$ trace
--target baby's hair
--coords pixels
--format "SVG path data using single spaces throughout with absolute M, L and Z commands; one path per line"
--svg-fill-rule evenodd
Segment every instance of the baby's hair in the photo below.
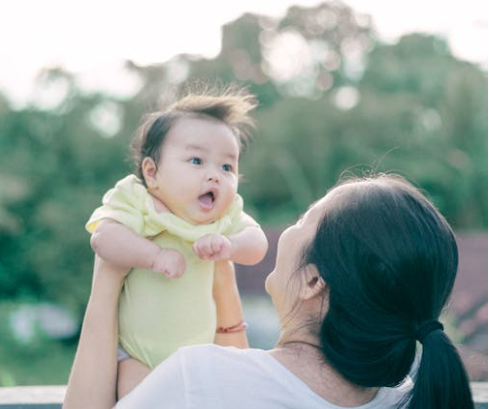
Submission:
M 249 113 L 258 105 L 254 95 L 249 93 L 247 88 L 242 88 L 232 85 L 224 89 L 217 87 L 207 87 L 196 91 L 190 90 L 181 98 L 164 110 L 151 113 L 145 116 L 141 125 L 136 133 L 131 146 L 135 164 L 135 171 L 139 178 L 145 183 L 141 167 L 144 158 L 151 157 L 158 166 L 161 151 L 166 135 L 177 120 L 186 117 L 215 119 L 223 123 L 231 129 L 237 140 L 240 148 L 249 144 L 250 138 L 250 132 L 254 127 L 254 121 Z

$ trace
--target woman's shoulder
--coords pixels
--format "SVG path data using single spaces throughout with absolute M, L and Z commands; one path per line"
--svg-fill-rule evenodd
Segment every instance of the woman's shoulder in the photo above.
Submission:
M 239 385 L 243 387 L 254 385 L 258 382 L 268 393 L 256 392 L 266 403 L 271 395 L 278 394 L 290 402 L 297 400 L 308 401 L 311 407 L 331 408 L 336 407 L 319 396 L 304 382 L 269 354 L 266 350 L 253 348 L 243 349 L 232 347 L 224 347 L 212 344 L 199 345 L 182 347 L 177 352 L 180 356 L 181 364 L 198 379 L 219 379 L 221 384 L 232 385 Z M 378 395 L 370 402 L 358 408 L 364 409 L 395 408 L 408 396 L 413 384 L 409 377 L 400 386 L 393 388 L 380 388 Z M 206 386 L 212 389 L 212 383 Z M 239 394 L 239 390 L 234 392 Z
M 183 370 L 188 370 L 197 376 L 200 371 L 202 376 L 208 376 L 212 373 L 217 377 L 232 377 L 237 367 L 244 373 L 253 373 L 257 375 L 265 370 L 265 372 L 271 372 L 268 368 L 273 367 L 273 360 L 266 350 L 253 348 L 242 349 L 230 346 L 221 346 L 213 344 L 204 344 L 181 347 L 176 353 L 177 357 Z
M 408 399 L 412 390 L 414 384 L 411 378 L 407 377 L 399 386 L 393 387 L 385 387 L 380 389 L 375 399 L 370 403 L 375 405 L 371 408 L 407 408 Z
M 197 345 L 193 345 L 181 347 L 177 352 L 180 356 L 189 358 L 190 359 L 202 358 L 209 359 L 239 359 L 251 357 L 261 357 L 268 354 L 266 350 L 254 348 L 250 348 L 242 349 L 231 346 L 221 346 L 214 344 L 201 344 Z

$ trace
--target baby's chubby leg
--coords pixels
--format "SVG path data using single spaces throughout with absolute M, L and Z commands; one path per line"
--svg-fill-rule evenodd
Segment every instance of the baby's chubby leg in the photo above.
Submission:
M 248 348 L 249 345 L 246 333 L 246 325 L 243 321 L 243 310 L 235 275 L 234 263 L 228 261 L 215 261 L 214 279 L 213 294 L 216 305 L 217 315 L 217 328 L 226 329 L 223 331 L 217 331 L 215 337 L 215 344 L 223 346 L 234 346 L 240 348 Z
M 139 361 L 133 358 L 130 358 L 119 361 L 118 368 L 117 393 L 119 400 L 124 396 L 130 392 L 149 374 L 151 370 L 146 366 Z

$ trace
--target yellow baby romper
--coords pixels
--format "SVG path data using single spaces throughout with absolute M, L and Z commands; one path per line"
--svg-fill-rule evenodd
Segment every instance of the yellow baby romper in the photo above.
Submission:
M 160 273 L 151 270 L 135 268 L 130 272 L 125 281 L 119 304 L 119 340 L 124 349 L 134 358 L 153 368 L 181 346 L 213 342 L 216 328 L 216 312 L 212 294 L 214 262 L 200 259 L 194 254 L 191 248 L 193 243 L 205 234 L 218 234 L 229 235 L 240 231 L 249 226 L 259 226 L 253 219 L 242 211 L 243 205 L 242 199 L 238 194 L 231 207 L 222 218 L 210 224 L 194 225 L 170 213 L 157 213 L 154 207 L 153 200 L 139 178 L 134 175 L 129 175 L 120 181 L 105 194 L 102 201 L 103 205 L 95 210 L 86 225 L 86 229 L 92 233 L 100 221 L 107 218 L 124 224 L 140 235 L 151 239 L 161 247 L 175 249 L 181 252 L 186 259 L 187 267 L 184 275 L 176 279 L 170 279 Z

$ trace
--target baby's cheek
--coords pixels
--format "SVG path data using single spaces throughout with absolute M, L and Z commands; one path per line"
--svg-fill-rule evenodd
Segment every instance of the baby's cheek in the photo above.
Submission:
M 237 189 L 231 188 L 224 193 L 224 196 L 223 201 L 226 208 L 226 209 L 230 208 L 233 204 L 237 193 Z

